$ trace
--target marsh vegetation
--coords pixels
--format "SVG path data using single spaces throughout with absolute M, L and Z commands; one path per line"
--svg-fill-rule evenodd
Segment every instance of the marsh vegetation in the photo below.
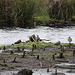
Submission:
M 57 20 L 58 22 L 63 21 L 61 22 L 65 21 L 69 21 L 73 20 L 74 22 L 74 16 L 75 12 L 74 8 L 75 10 L 74 4 L 75 6 L 75 1 L 73 0 L 65 0 L 67 1 L 63 0 L 62 1 L 60 0 L 45 0 L 47 1 L 40 0 L 36 1 L 38 0 L 22 0 L 24 1 L 18 0 L 12 0 L 14 1 L 10 0 L 0 0 L 0 24 L 1 22 L 0 26 L 13 26 L 26 27 L 30 27 L 28 28 L 34 27 L 34 22 L 37 22 L 37 24 L 44 25 L 48 24 L 50 21 L 55 21 Z

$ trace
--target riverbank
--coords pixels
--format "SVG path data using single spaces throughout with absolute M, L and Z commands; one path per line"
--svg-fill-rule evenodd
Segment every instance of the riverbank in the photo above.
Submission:
M 31 69 L 42 68 L 46 68 L 55 67 L 56 62 L 57 63 L 66 62 L 70 63 L 68 62 L 72 62 L 73 54 L 73 52 L 75 48 L 75 44 L 72 44 L 70 48 L 69 49 L 69 44 L 60 44 L 63 45 L 64 45 L 64 50 L 61 51 L 60 45 L 57 46 L 57 45 L 54 44 L 56 43 L 44 43 L 36 42 L 24 43 L 24 42 L 16 45 L 14 45 L 4 46 L 6 47 L 4 51 L 1 53 L 0 54 L 0 71 L 9 70 L 17 70 L 17 68 L 24 68 Z M 31 45 L 35 44 L 36 46 L 36 47 L 33 51 L 32 48 L 33 46 Z M 63 51 L 63 57 L 60 57 L 60 56 Z M 3 47 L 0 48 L 3 49 Z M 26 50 L 28 49 L 29 51 Z M 24 53 L 25 51 L 25 55 Z M 73 63 L 75 63 L 74 61 Z

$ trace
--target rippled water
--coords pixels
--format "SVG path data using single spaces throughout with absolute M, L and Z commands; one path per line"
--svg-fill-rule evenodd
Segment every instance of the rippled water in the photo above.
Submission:
M 47 72 L 47 69 L 36 69 L 38 70 L 33 70 L 33 75 L 52 75 L 50 74 L 55 73 L 55 69 L 50 69 L 49 68 L 50 72 Z M 13 75 L 18 73 L 18 71 L 3 71 L 5 72 L 0 72 L 0 75 Z M 67 73 L 66 71 L 70 70 L 68 69 L 69 70 L 63 69 L 58 69 L 58 73 L 65 73 L 65 75 L 75 75 L 75 73 Z
M 46 39 L 51 41 L 49 42 L 54 42 L 61 41 L 63 43 L 67 43 L 68 42 L 67 39 L 69 36 L 73 38 L 72 39 L 73 41 L 71 42 L 75 43 L 75 27 L 74 26 L 70 27 L 62 28 L 58 28 L 46 27 L 41 26 L 31 29 L 18 28 L 12 29 L 7 28 L 5 29 L 0 29 L 0 45 L 2 45 L 11 44 L 20 39 L 24 42 L 25 41 L 29 39 L 28 37 L 32 35 L 32 34 L 39 35 L 41 39 Z

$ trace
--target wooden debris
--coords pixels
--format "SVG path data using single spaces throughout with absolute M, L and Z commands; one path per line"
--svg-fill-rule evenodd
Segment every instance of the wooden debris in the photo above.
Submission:
M 32 75 L 33 71 L 32 73 L 32 70 L 27 69 L 23 69 L 16 74 L 18 75 Z
M 35 34 L 33 34 L 33 35 L 29 37 L 29 40 L 32 42 L 37 42 L 42 41 L 39 36 L 38 34 L 36 38 Z
M 18 44 L 21 43 L 21 40 L 19 40 L 14 43 L 14 44 Z

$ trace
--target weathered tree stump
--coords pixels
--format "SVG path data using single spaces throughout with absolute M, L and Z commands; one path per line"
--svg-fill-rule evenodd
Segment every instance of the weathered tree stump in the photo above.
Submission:
M 3 49 L 5 52 L 6 47 L 4 45 Z
M 73 56 L 75 56 L 75 50 L 73 50 Z
M 17 50 L 20 51 L 20 47 L 17 47 Z
M 22 59 L 23 57 L 24 59 L 25 54 L 26 56 L 26 51 L 23 51 Z
M 64 53 L 64 45 L 60 45 L 61 52 L 62 50 Z
M 32 73 L 32 70 L 24 69 L 20 71 L 16 74 L 19 75 L 32 75 L 33 71 Z
M 36 47 L 33 43 L 32 48 L 32 54 L 30 55 L 33 55 L 33 52 Z
M 59 58 L 64 58 L 63 53 L 62 51 L 59 55 Z
M 14 52 L 12 51 L 10 51 L 10 54 L 14 54 Z
M 22 48 L 22 51 L 24 51 L 24 48 Z
M 14 62 L 16 62 L 16 56 L 13 61 Z
M 37 59 L 39 59 L 39 55 L 37 55 Z
M 55 59 L 55 55 L 53 53 L 52 58 L 54 61 Z
M 47 72 L 49 72 L 49 68 L 48 67 Z
M 4 58 L 3 61 L 4 65 L 6 62 L 6 60 Z
M 44 46 L 43 51 L 45 51 L 45 47 Z
M 32 46 L 33 49 L 36 49 L 36 45 L 34 43 Z

